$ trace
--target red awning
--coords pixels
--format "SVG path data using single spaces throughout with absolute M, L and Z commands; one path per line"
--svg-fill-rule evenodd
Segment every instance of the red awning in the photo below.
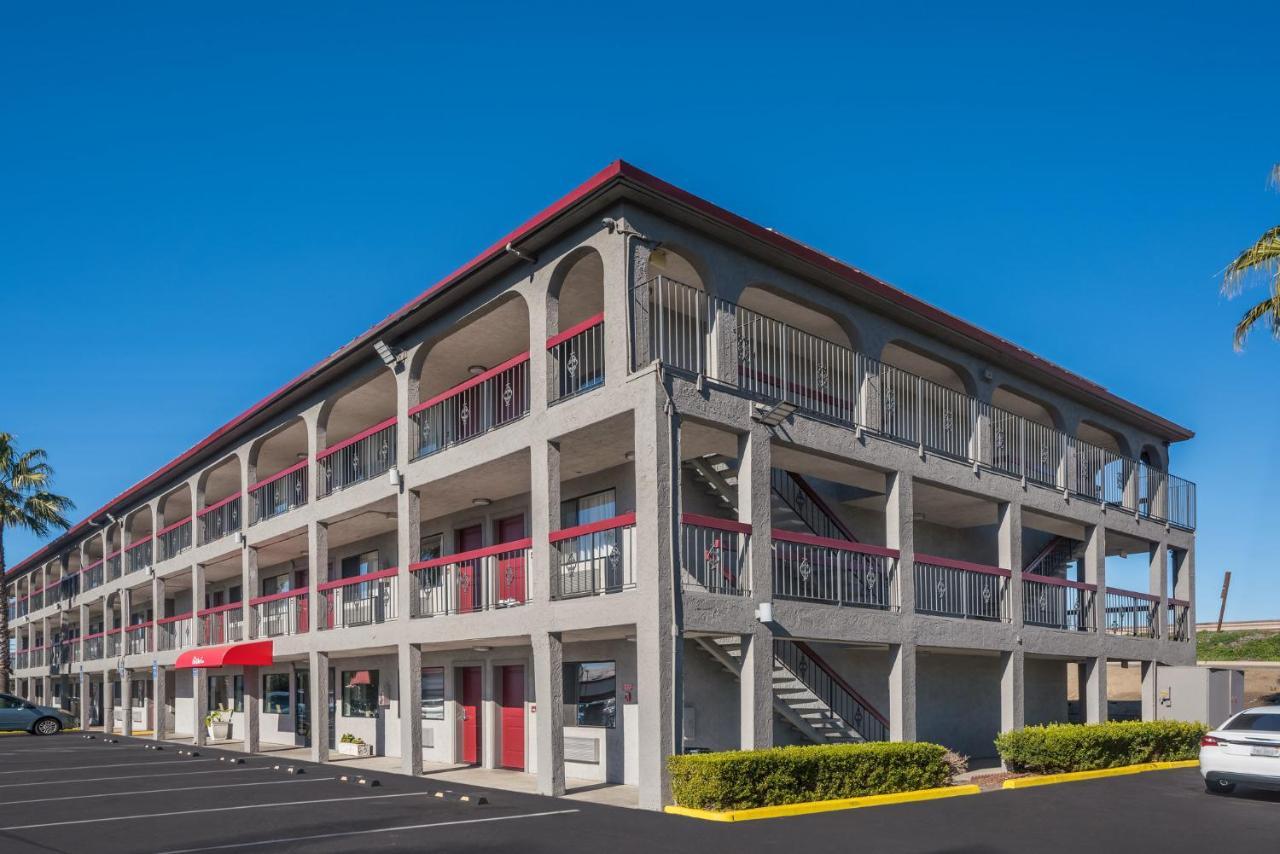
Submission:
M 213 668 L 229 666 L 265 666 L 273 663 L 273 642 L 268 640 L 198 648 L 181 653 L 175 664 L 175 668 Z

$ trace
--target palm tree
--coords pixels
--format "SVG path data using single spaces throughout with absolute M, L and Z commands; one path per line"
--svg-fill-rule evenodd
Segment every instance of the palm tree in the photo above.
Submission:
M 1244 250 L 1228 266 L 1224 272 L 1222 291 L 1228 298 L 1236 296 L 1255 279 L 1261 279 L 1269 292 L 1265 298 L 1248 309 L 1236 326 L 1234 334 L 1234 346 L 1237 351 L 1242 350 L 1246 338 L 1255 324 L 1265 321 L 1273 336 L 1280 341 L 1280 225 L 1266 231 L 1255 243 Z M 1271 169 L 1270 184 L 1280 190 L 1280 163 Z
M 39 537 L 47 536 L 52 528 L 67 529 L 70 524 L 63 514 L 75 507 L 70 499 L 50 492 L 53 470 L 46 461 L 46 452 L 40 449 L 19 452 L 13 434 L 0 433 L 0 692 L 8 692 L 11 671 L 10 634 L 8 607 L 8 584 L 4 551 L 4 532 L 6 528 L 24 529 Z

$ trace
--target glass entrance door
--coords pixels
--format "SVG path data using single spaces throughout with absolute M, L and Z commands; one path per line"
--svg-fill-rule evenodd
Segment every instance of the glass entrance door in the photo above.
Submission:
M 295 673 L 295 691 L 294 706 L 296 711 L 295 720 L 295 736 L 301 740 L 302 746 L 311 747 L 311 728 L 309 676 L 309 669 L 298 669 Z

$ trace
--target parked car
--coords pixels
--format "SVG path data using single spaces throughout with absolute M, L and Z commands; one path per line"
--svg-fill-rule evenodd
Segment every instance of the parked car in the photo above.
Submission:
M 75 716 L 54 707 L 40 706 L 18 697 L 6 694 L 0 694 L 0 731 L 26 731 L 36 735 L 53 735 L 65 728 L 75 727 L 78 722 Z
M 1200 770 L 1208 792 L 1224 794 L 1232 792 L 1237 784 L 1280 790 L 1280 704 L 1250 708 L 1233 716 L 1216 729 L 1206 734 L 1201 740 L 1199 758 Z

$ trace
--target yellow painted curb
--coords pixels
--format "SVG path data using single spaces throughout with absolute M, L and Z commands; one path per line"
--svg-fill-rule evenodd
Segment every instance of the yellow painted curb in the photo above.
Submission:
M 735 822 L 786 817 L 825 812 L 980 794 L 981 789 L 975 785 L 963 785 L 887 794 L 736 810 L 719 811 L 695 809 L 677 806 L 664 807 L 666 813 L 705 820 L 723 822 Z
M 1072 772 L 1006 780 L 1001 786 L 1005 789 L 1020 789 L 1046 785 L 1129 775 L 1151 771 L 1198 767 L 1198 760 L 1156 762 L 1078 772 Z

